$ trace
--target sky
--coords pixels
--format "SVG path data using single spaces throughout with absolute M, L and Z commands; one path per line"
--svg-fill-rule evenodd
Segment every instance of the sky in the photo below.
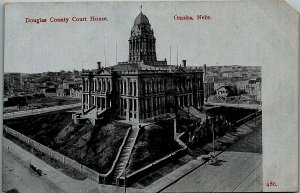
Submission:
M 295 9 L 299 12 L 300 12 L 300 1 L 298 0 L 287 0 L 285 1 L 289 3 L 287 4 L 289 4 Z
M 279 32 L 283 14 L 278 10 L 290 8 L 279 1 L 270 1 L 264 2 L 256 1 L 228 2 L 139 2 L 61 3 L 11 3 L 6 5 L 5 26 L 5 72 L 17 72 L 32 73 L 50 71 L 91 69 L 96 68 L 97 61 L 101 61 L 103 65 L 109 66 L 114 65 L 118 62 L 128 60 L 128 41 L 135 17 L 140 13 L 140 5 L 143 4 L 143 13 L 148 17 L 156 38 L 156 49 L 158 61 L 167 58 L 168 64 L 177 64 L 177 45 L 178 47 L 178 64 L 183 59 L 187 60 L 187 66 L 218 65 L 254 65 L 263 66 L 265 62 L 266 47 L 273 47 L 274 40 L 283 37 Z M 85 17 L 89 20 L 90 16 L 108 17 L 108 22 L 82 22 L 54 23 L 48 22 L 44 23 L 26 23 L 26 18 L 45 18 L 49 21 L 49 17 L 60 18 Z M 193 17 L 194 21 L 182 21 L 174 20 L 174 15 L 183 16 L 188 15 Z M 210 16 L 212 20 L 197 20 L 196 15 L 205 15 Z

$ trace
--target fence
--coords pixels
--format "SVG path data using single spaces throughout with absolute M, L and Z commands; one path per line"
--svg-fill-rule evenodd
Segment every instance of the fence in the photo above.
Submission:
M 30 146 L 49 156 L 54 159 L 67 166 L 73 168 L 82 173 L 92 180 L 99 183 L 102 182 L 106 183 L 108 179 L 115 167 L 117 160 L 119 159 L 120 153 L 129 135 L 131 128 L 129 128 L 124 139 L 122 144 L 119 149 L 118 153 L 112 166 L 110 170 L 107 174 L 101 174 L 81 164 L 76 161 L 65 156 L 41 144 L 35 141 L 16 131 L 4 125 L 3 127 L 3 131 L 17 138 L 25 143 Z
M 254 118 L 255 117 L 256 117 L 262 114 L 262 111 L 260 110 L 258 111 L 253 113 L 235 122 L 236 127 L 237 126 L 242 124 Z

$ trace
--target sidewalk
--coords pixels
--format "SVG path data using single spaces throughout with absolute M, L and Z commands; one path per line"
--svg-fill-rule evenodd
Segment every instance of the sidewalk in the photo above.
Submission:
M 3 137 L 3 151 L 8 151 L 14 155 L 15 155 L 15 160 L 20 163 L 25 167 L 29 167 L 29 163 L 33 164 L 37 168 L 42 170 L 44 176 L 37 177 L 46 184 L 45 185 L 50 183 L 52 184 L 52 192 L 62 192 L 66 193 L 83 192 L 124 192 L 124 187 L 120 187 L 111 185 L 98 184 L 93 181 L 89 179 L 81 180 L 76 180 L 69 177 L 64 174 L 56 169 L 55 169 L 26 151 L 9 140 Z M 34 182 L 30 181 L 26 184 L 23 180 L 22 185 L 27 189 L 17 189 L 21 193 L 25 193 L 29 192 L 31 186 L 34 185 Z M 140 192 L 142 191 L 137 189 L 131 188 L 127 188 L 127 192 Z M 10 188 L 17 188 L 18 184 L 12 185 L 14 184 L 9 184 Z M 8 179 L 15 179 L 17 176 L 7 176 Z M 3 175 L 12 175 L 10 173 Z M 48 190 L 43 192 L 48 193 Z M 10 183 L 9 181 L 5 183 Z M 53 186 L 54 184 L 56 187 Z M 5 184 L 2 185 L 5 186 Z
M 182 178 L 175 183 L 171 184 L 167 187 L 161 190 L 163 192 L 245 192 L 260 192 L 263 190 L 262 175 L 262 155 L 257 153 L 241 152 L 237 152 L 225 151 L 218 156 L 218 161 L 214 164 L 209 164 L 207 163 Z
M 34 109 L 23 111 L 19 111 L 8 113 L 4 113 L 3 118 L 4 119 L 10 119 L 20 117 L 33 115 L 47 113 L 55 111 L 69 109 L 82 106 L 81 105 L 81 103 L 75 103 L 77 104 L 72 104 L 59 106 L 47 107 L 38 109 Z
M 190 173 L 197 169 L 201 166 L 205 164 L 205 162 L 200 160 L 201 159 L 196 159 L 198 160 L 193 160 L 186 164 L 180 167 L 174 171 L 161 178 L 143 189 L 146 192 L 159 192 L 161 191 L 172 184 L 176 183 L 179 180 Z M 222 152 L 215 152 L 215 155 L 217 156 Z M 211 153 L 207 155 L 212 155 L 212 153 Z
M 195 170 L 196 170 L 201 166 L 205 164 L 205 163 L 200 160 L 196 159 L 198 160 L 193 160 L 188 163 L 187 164 L 180 167 L 174 171 L 156 181 L 143 189 L 147 192 L 159 192 L 165 189 L 173 184 L 176 184 L 177 182 L 178 181 L 191 173 Z M 260 123 L 260 127 L 261 127 L 261 116 L 257 118 L 260 120 L 260 121 L 255 120 L 253 119 L 246 123 L 240 126 L 237 130 L 237 134 L 242 136 L 242 137 L 247 135 L 253 132 L 254 131 L 250 126 L 254 124 L 255 124 L 259 125 L 259 121 Z M 220 142 L 224 143 L 233 143 L 237 141 L 239 137 L 237 136 L 233 136 L 232 134 L 228 133 L 221 137 L 216 139 L 215 145 L 221 145 Z M 227 153 L 220 151 L 216 151 L 215 155 L 219 158 L 220 156 L 222 157 L 224 153 L 226 155 Z M 248 153 L 241 152 L 239 156 L 247 156 L 251 157 L 253 155 Z M 210 144 L 205 145 L 205 149 L 210 150 L 212 150 L 212 143 L 208 143 Z M 187 190 L 183 188 L 184 189 L 180 190 L 173 189 L 173 191 L 182 191 L 186 192 Z M 262 157 L 261 153 L 256 155 Z M 209 155 L 213 153 L 211 151 L 211 153 Z M 196 180 L 197 176 L 195 176 Z

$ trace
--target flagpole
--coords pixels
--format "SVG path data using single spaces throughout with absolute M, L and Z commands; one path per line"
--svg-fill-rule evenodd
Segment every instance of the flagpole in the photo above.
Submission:
M 178 43 L 177 45 L 177 68 L 178 66 Z
M 170 62 L 169 60 L 170 64 L 168 65 L 172 65 L 171 60 L 171 43 L 170 45 Z
M 117 42 L 116 44 L 116 66 L 117 64 Z

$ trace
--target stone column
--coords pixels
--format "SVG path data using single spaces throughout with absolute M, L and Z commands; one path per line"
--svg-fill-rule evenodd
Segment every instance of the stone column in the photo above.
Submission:
M 134 99 L 136 100 L 135 104 L 136 102 L 136 119 L 139 124 L 140 120 L 139 122 L 140 119 L 140 113 L 139 109 L 140 105 L 139 107 L 140 103 L 139 105 L 140 101 L 138 99 Z
M 127 98 L 125 99 L 127 104 L 126 107 L 126 120 L 129 121 L 129 99 Z
M 96 101 L 94 102 L 96 107 L 97 110 L 98 108 L 97 104 L 98 102 L 98 97 L 96 95 L 94 99 Z
M 128 97 L 129 91 L 129 82 L 127 78 L 126 81 L 126 93 L 125 93 Z
M 121 96 L 124 92 L 124 80 L 123 79 L 119 80 L 121 81 Z
M 85 103 L 85 99 L 84 101 L 85 97 L 84 96 L 86 95 L 82 94 L 82 113 L 81 111 L 82 115 L 84 115 L 84 111 Z
M 124 78 L 122 81 L 122 86 L 123 90 L 122 94 L 125 95 L 125 82 L 126 82 Z

